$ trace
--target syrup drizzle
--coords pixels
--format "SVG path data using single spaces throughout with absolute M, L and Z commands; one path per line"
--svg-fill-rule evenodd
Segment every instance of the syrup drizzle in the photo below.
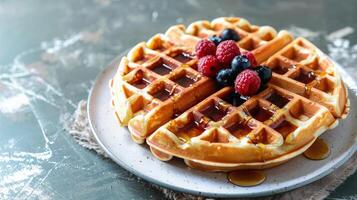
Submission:
M 159 91 L 152 95 L 154 96 L 154 97 L 162 101 L 164 101 L 168 99 L 172 94 L 171 93 L 173 92 L 166 89 L 163 89 Z
M 276 66 L 278 67 L 275 67 L 271 70 L 274 72 L 278 74 L 282 75 L 289 71 L 289 70 L 290 69 L 279 66 Z
M 175 80 L 176 83 L 183 87 L 185 87 L 185 88 L 190 86 L 195 83 L 195 82 L 196 81 L 191 78 L 185 75 L 185 76 L 180 77 L 179 79 Z
M 152 71 L 153 71 L 158 74 L 160 75 L 164 75 L 169 74 L 172 70 L 172 68 L 168 65 L 164 63 L 160 65 L 159 65 L 152 69 Z
M 330 153 L 330 149 L 328 145 L 323 139 L 319 138 L 317 138 L 313 144 L 304 152 L 304 156 L 309 159 L 314 160 L 320 160 L 324 159 L 328 157 Z
M 300 74 L 294 79 L 302 83 L 307 84 L 308 84 L 314 80 L 315 80 L 316 77 L 314 72 L 312 71 L 307 72 L 301 71 Z
M 182 63 L 186 63 L 192 60 L 193 58 L 193 56 L 188 53 L 184 52 L 182 52 L 173 57 L 174 59 Z
M 285 139 L 289 134 L 297 129 L 297 127 L 288 121 L 284 120 L 280 122 L 271 126 L 271 127 L 277 131 L 282 134 L 283 138 Z
M 304 92 L 303 96 L 308 97 L 311 95 L 311 90 L 313 86 L 313 84 L 309 83 L 311 84 L 305 84 L 304 88 Z
M 262 122 L 263 122 L 269 119 L 273 116 L 274 113 L 267 108 L 262 107 L 258 105 L 259 106 L 257 106 L 249 111 L 249 112 L 253 118 L 254 118 L 259 121 Z
M 261 171 L 251 170 L 239 170 L 237 171 L 229 172 L 227 176 L 228 181 L 235 185 L 246 187 L 259 185 L 259 184 L 263 183 L 266 179 L 266 175 Z
M 241 123 L 235 123 L 227 127 L 227 130 L 232 133 L 235 137 L 240 138 L 244 136 L 245 136 L 252 131 L 252 127 L 251 129 L 248 125 Z
M 267 100 L 276 105 L 280 108 L 283 108 L 289 101 L 290 100 L 286 98 L 274 92 L 274 93 L 270 95 L 267 99 Z
M 195 137 L 201 134 L 204 130 L 204 128 L 202 127 L 200 122 L 193 121 L 185 125 L 177 131 L 176 135 L 182 142 L 186 143 L 190 141 L 192 137 Z
M 144 78 L 140 79 L 136 81 L 133 83 L 132 83 L 135 87 L 139 89 L 143 89 L 144 88 L 150 84 L 150 81 Z
M 311 95 L 311 91 L 312 87 L 317 84 L 319 80 L 316 77 L 315 73 L 312 71 L 311 71 L 306 74 L 302 73 L 300 73 L 300 75 L 297 80 L 303 83 L 305 83 L 304 89 L 304 93 L 303 96 L 308 97 Z M 316 80 L 318 81 L 313 81 Z
M 223 110 L 218 107 L 219 106 L 213 105 L 211 105 L 201 111 L 202 115 L 203 114 L 214 121 L 216 121 L 216 122 L 220 120 L 226 115 L 226 111 Z

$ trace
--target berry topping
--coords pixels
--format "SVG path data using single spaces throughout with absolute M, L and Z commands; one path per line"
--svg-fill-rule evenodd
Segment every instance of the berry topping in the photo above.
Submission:
M 269 68 L 265 66 L 257 66 L 255 69 L 255 70 L 258 74 L 261 80 L 262 84 L 264 84 L 268 83 L 272 76 L 272 70 Z
M 248 59 L 250 63 L 252 68 L 256 67 L 257 66 L 257 62 L 253 53 L 249 52 L 246 52 L 242 55 L 245 55 Z
M 239 41 L 240 39 L 240 37 L 235 30 L 231 29 L 225 29 L 221 34 L 221 38 L 224 40 L 230 40 Z
M 208 56 L 203 57 L 198 60 L 198 71 L 202 74 L 209 77 L 215 77 L 217 73 L 220 69 L 218 62 L 218 61 L 215 56 L 210 55 L 206 55 Z
M 250 61 L 249 60 L 246 55 L 238 55 L 240 56 L 235 56 L 232 61 L 231 66 L 232 70 L 237 73 L 239 73 L 244 70 L 249 68 L 251 65 Z
M 217 82 L 221 85 L 224 86 L 234 85 L 233 84 L 237 74 L 231 69 L 223 69 L 219 71 L 216 77 Z
M 212 41 L 205 39 L 198 42 L 195 48 L 196 54 L 198 58 L 201 58 L 208 55 L 215 55 L 216 49 L 216 45 Z
M 215 43 L 216 46 L 224 40 L 219 36 L 213 35 L 214 36 L 210 36 L 209 39 L 211 41 L 214 43 Z
M 258 73 L 252 70 L 247 69 L 247 70 L 242 71 L 237 77 L 235 81 L 235 89 L 236 93 L 238 93 L 243 96 L 250 96 L 256 94 L 260 87 L 261 81 L 258 75 Z
M 235 56 L 240 55 L 240 51 L 238 47 L 234 41 L 232 40 L 227 40 L 222 42 L 217 46 L 216 55 L 217 58 L 220 63 L 225 66 L 229 66 L 230 65 L 232 60 Z

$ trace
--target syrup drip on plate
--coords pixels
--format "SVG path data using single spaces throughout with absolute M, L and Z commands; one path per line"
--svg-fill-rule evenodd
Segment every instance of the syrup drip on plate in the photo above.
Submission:
M 330 153 L 330 149 L 328 145 L 323 139 L 319 138 L 317 138 L 313 144 L 304 152 L 304 156 L 309 159 L 314 160 L 321 160 L 327 158 Z
M 252 170 L 239 170 L 237 171 L 233 171 L 228 173 L 227 178 L 232 184 L 245 187 L 254 186 L 258 185 L 262 183 L 266 180 L 266 176 L 265 175 L 262 171 Z

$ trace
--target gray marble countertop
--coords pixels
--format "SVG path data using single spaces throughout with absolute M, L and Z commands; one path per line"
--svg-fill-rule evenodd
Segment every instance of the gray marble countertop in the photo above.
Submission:
M 171 24 L 182 23 L 186 24 L 201 19 L 211 19 L 221 16 L 238 16 L 246 18 L 253 23 L 260 25 L 270 25 L 278 29 L 288 29 L 297 34 L 306 36 L 348 70 L 357 78 L 357 71 L 355 65 L 357 58 L 357 22 L 357 1 L 350 0 L 342 1 L 311 1 L 307 0 L 297 1 L 276 0 L 272 1 L 249 0 L 245 1 L 198 1 L 184 1 L 134 0 L 130 1 L 118 0 L 76 0 L 48 1 L 32 0 L 22 1 L 18 0 L 10 1 L 0 1 L 0 165 L 0 199 L 162 199 L 164 195 L 140 181 L 108 159 L 104 159 L 95 153 L 80 146 L 63 130 L 63 122 L 74 110 L 79 101 L 86 98 L 95 77 L 115 56 L 139 42 L 145 40 L 157 32 L 164 32 Z M 357 173 L 349 178 L 330 195 L 329 199 L 356 198 Z M 334 35 L 340 34 L 339 39 L 331 39 Z

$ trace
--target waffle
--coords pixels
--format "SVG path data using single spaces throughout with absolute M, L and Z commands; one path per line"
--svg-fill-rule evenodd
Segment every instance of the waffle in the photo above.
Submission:
M 112 97 L 112 103 L 117 117 L 120 124 L 127 125 L 134 141 L 138 143 L 143 143 L 148 136 L 158 128 L 173 118 L 204 99 L 218 90 L 215 82 L 211 79 L 203 76 L 198 73 L 196 64 L 197 60 L 194 55 L 194 49 L 198 41 L 210 35 L 220 34 L 221 31 L 226 28 L 235 27 L 236 22 L 221 24 L 218 19 L 210 23 L 206 21 L 199 21 L 191 24 L 186 31 L 183 25 L 172 26 L 165 34 L 158 34 L 154 36 L 146 42 L 142 42 L 138 44 L 129 52 L 127 56 L 122 58 L 117 73 L 110 83 Z M 292 40 L 292 36 L 286 31 L 282 31 L 278 33 L 271 27 L 266 26 L 260 27 L 253 25 L 242 19 L 241 28 L 235 28 L 242 39 L 238 42 L 238 46 L 244 51 L 250 51 L 255 54 L 257 61 L 263 61 L 283 47 Z
M 153 150 L 154 154 L 160 159 L 168 160 L 170 156 L 159 156 L 155 154 L 155 150 L 167 155 L 172 155 L 183 158 L 189 166 L 197 167 L 201 165 L 207 170 L 229 170 L 254 167 L 262 168 L 270 167 L 295 156 L 297 152 L 301 153 L 313 141 L 335 121 L 333 115 L 323 106 L 303 97 L 269 83 L 267 89 L 244 102 L 233 102 L 232 96 L 234 92 L 233 88 L 227 87 L 222 89 L 180 116 L 161 127 L 148 138 L 147 142 Z
M 252 168 L 257 169 L 270 167 L 283 163 L 305 151 L 314 141 L 321 134 L 327 129 L 336 126 L 338 119 L 346 117 L 348 110 L 348 101 L 346 89 L 333 63 L 319 49 L 303 38 L 293 39 L 292 35 L 286 31 L 278 32 L 271 27 L 251 25 L 247 20 L 240 18 L 217 18 L 211 22 L 205 21 L 194 22 L 186 28 L 182 25 L 171 26 L 164 34 L 157 34 L 147 41 L 137 44 L 120 62 L 117 73 L 110 83 L 114 111 L 119 123 L 128 127 L 134 141 L 140 143 L 147 142 L 153 154 L 161 160 L 166 161 L 175 156 L 184 159 L 186 164 L 194 168 L 211 171 L 225 171 Z M 246 100 L 236 100 L 233 87 L 218 88 L 213 79 L 200 75 L 197 71 L 194 49 L 198 41 L 212 35 L 217 35 L 227 28 L 233 28 L 241 38 L 237 43 L 242 51 L 251 51 L 259 64 L 264 64 L 273 69 L 273 78 L 260 93 Z
M 327 107 L 336 118 L 340 118 L 348 112 L 346 108 L 346 103 L 348 100 L 347 95 L 347 91 L 343 83 L 339 74 L 336 70 L 332 61 L 316 47 L 310 42 L 301 37 L 296 39 L 269 59 L 264 65 L 271 67 L 274 72 L 272 83 L 289 90 L 297 94 L 308 98 Z

